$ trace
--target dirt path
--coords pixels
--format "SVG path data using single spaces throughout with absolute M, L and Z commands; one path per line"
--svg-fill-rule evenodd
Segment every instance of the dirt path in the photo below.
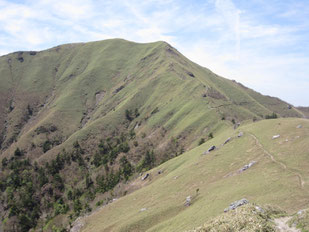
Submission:
M 276 224 L 276 228 L 278 231 L 279 232 L 301 232 L 300 230 L 295 228 L 296 227 L 289 227 L 288 222 L 288 220 L 292 217 L 280 217 L 282 218 L 278 218 L 274 220 L 275 224 Z
M 275 159 L 273 155 L 265 149 L 263 145 L 261 144 L 256 136 L 250 133 L 249 133 L 252 138 L 254 138 L 255 141 L 257 146 L 258 146 L 263 150 L 265 154 L 269 156 L 271 160 L 279 165 L 284 169 L 287 170 L 287 168 L 287 166 L 283 163 Z M 290 170 L 288 170 L 290 172 L 298 177 L 301 188 L 303 188 L 305 183 L 301 175 L 301 174 L 295 172 Z

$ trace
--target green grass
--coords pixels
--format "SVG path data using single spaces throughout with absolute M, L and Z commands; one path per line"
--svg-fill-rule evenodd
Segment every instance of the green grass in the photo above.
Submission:
M 170 130 L 172 136 L 177 136 L 181 134 L 190 134 L 186 144 L 192 145 L 196 137 L 205 136 L 202 132 L 205 128 L 212 130 L 227 122 L 218 123 L 218 119 L 224 114 L 227 118 L 234 118 L 240 121 L 270 114 L 273 110 L 282 116 L 302 116 L 296 110 L 292 109 L 288 111 L 285 103 L 277 99 L 262 96 L 231 81 L 220 77 L 188 60 L 177 51 L 164 42 L 140 44 L 118 39 L 87 43 L 69 44 L 60 46 L 40 52 L 33 56 L 26 52 L 21 54 L 15 53 L 0 57 L 1 82 L 0 89 L 2 89 L 0 98 L 7 102 L 12 101 L 17 105 L 11 113 L 7 112 L 7 104 L 0 112 L 0 124 L 6 119 L 8 123 L 7 129 L 0 128 L 5 136 L 4 147 L 11 145 L 9 139 L 16 135 L 18 140 L 16 145 L 30 151 L 29 143 L 36 140 L 33 130 L 39 126 L 48 123 L 54 124 L 62 129 L 58 134 L 68 141 L 58 148 L 50 150 L 48 154 L 55 154 L 60 150 L 71 145 L 77 138 L 84 138 L 91 134 L 96 135 L 107 127 L 115 128 L 123 119 L 123 112 L 127 109 L 139 108 L 141 115 L 139 121 L 143 122 L 139 130 L 149 133 L 160 127 L 165 127 Z M 225 96 L 227 100 L 222 100 L 209 97 L 203 98 L 202 94 L 210 87 Z M 35 116 L 29 121 L 23 119 L 28 103 L 34 108 Z M 95 93 L 105 90 L 105 96 L 99 104 L 95 106 Z M 88 123 L 82 128 L 80 122 L 90 109 L 91 113 Z M 158 106 L 159 112 L 154 115 L 150 115 L 151 111 Z M 119 93 L 115 94 L 115 90 L 121 86 L 125 86 Z M 21 56 L 25 59 L 22 63 L 16 59 Z M 195 77 L 188 76 L 188 72 L 193 73 Z
M 242 126 L 235 131 L 229 129 L 202 145 L 182 155 L 173 159 L 150 171 L 152 179 L 146 186 L 128 195 L 109 205 L 86 219 L 86 225 L 83 231 L 126 231 L 129 227 L 131 231 L 185 231 L 202 225 L 209 219 L 222 213 L 224 209 L 232 202 L 245 197 L 251 202 L 259 204 L 270 204 L 281 208 L 289 213 L 293 213 L 303 208 L 308 207 L 307 198 L 309 188 L 307 183 L 309 174 L 308 170 L 308 142 L 309 124 L 308 120 L 298 119 L 278 119 L 276 120 L 266 120 Z M 228 144 L 215 151 L 203 156 L 202 153 L 212 145 L 220 146 L 230 135 L 234 138 Z M 264 149 L 268 150 L 276 161 L 286 164 L 286 170 L 278 163 L 274 162 L 256 142 L 251 134 L 256 136 Z M 257 161 L 254 166 L 240 174 L 236 172 L 252 160 Z M 289 145 L 280 144 L 281 138 L 299 136 L 298 140 L 290 140 Z M 185 198 L 189 195 L 194 197 L 193 204 L 189 207 L 184 206 Z M 305 183 L 302 188 L 296 175 L 300 173 Z M 278 141 L 272 140 L 272 136 L 279 132 L 281 136 Z M 282 149 L 294 157 L 281 156 Z M 244 132 L 244 136 L 240 138 L 235 137 L 240 130 Z M 296 129 L 297 124 L 302 124 L 304 128 Z M 158 175 L 156 170 L 164 170 L 163 174 Z M 140 212 L 141 208 L 147 208 L 147 211 Z M 197 187 L 200 192 L 195 196 Z M 136 180 L 138 184 L 142 180 Z
M 248 157 L 245 153 L 236 152 L 250 150 L 255 140 L 249 136 L 236 140 L 214 153 L 215 159 L 200 156 L 213 142 L 217 145 L 236 132 L 231 129 L 233 120 L 245 124 L 254 119 L 261 119 L 275 111 L 280 117 L 303 117 L 302 113 L 296 109 L 288 109 L 287 103 L 275 98 L 264 96 L 227 79 L 220 77 L 208 70 L 190 61 L 165 42 L 160 42 L 141 44 L 118 39 L 86 43 L 66 44 L 30 55 L 30 52 L 14 53 L 0 57 L 0 135 L 1 157 L 10 157 L 18 146 L 26 156 L 42 165 L 47 161 L 54 159 L 56 155 L 64 149 L 70 151 L 74 142 L 79 141 L 85 151 L 85 156 L 91 161 L 100 140 L 112 136 L 119 136 L 122 132 L 127 133 L 133 129 L 136 134 L 139 146 L 133 149 L 126 155 L 129 161 L 136 165 L 147 150 L 154 150 L 158 164 L 177 155 L 183 150 L 191 152 L 161 166 L 175 175 L 181 175 L 175 181 L 160 183 L 168 190 L 170 185 L 179 182 L 179 188 L 170 191 L 177 197 L 165 199 L 166 203 L 157 211 L 147 211 L 136 218 L 132 217 L 132 225 L 128 223 L 131 219 L 123 218 L 126 224 L 119 224 L 119 229 L 134 228 L 140 224 L 140 220 L 144 220 L 143 214 L 147 215 L 147 222 L 140 229 L 159 230 L 167 225 L 184 226 L 188 221 L 180 219 L 186 217 L 190 210 L 181 207 L 184 198 L 199 186 L 201 190 L 212 193 L 207 197 L 198 197 L 196 201 L 206 205 L 210 204 L 227 188 L 231 189 L 231 195 L 220 195 L 227 201 L 232 200 L 238 195 L 240 190 L 230 183 L 228 178 L 218 179 L 218 175 L 225 175 L 227 171 L 237 168 L 235 161 L 248 162 L 252 159 L 262 159 L 261 163 L 270 169 L 261 175 L 263 179 L 255 174 L 251 177 L 249 171 L 247 175 L 259 184 L 265 186 L 276 179 L 281 168 L 268 163 L 260 150 Z M 290 143 L 283 145 L 276 158 L 284 164 L 290 163 L 291 167 L 282 177 L 296 182 L 295 173 L 300 173 L 306 182 L 306 158 L 288 154 Z M 253 130 L 264 146 L 272 152 L 277 152 L 273 145 L 282 139 L 273 141 L 264 140 L 264 130 Z M 47 141 L 61 141 L 43 155 L 42 146 Z M 125 117 L 126 110 L 136 110 L 141 114 L 130 122 Z M 289 134 L 297 152 L 308 145 L 302 140 L 295 140 Z M 42 126 L 48 127 L 52 125 L 58 128 L 55 132 L 37 133 L 36 129 Z M 197 148 L 198 142 L 201 138 L 207 138 L 211 132 L 215 138 Z M 220 207 L 211 206 L 205 217 L 217 214 Z M 251 182 L 247 184 L 254 190 L 245 193 L 260 200 L 254 193 L 257 187 Z M 71 167 L 67 170 L 70 176 L 79 176 L 79 171 Z M 100 102 L 96 102 L 96 94 L 100 92 L 104 92 L 104 97 Z M 183 169 L 188 169 L 189 179 L 182 177 Z M 264 199 L 273 199 L 266 190 Z M 65 183 L 71 183 L 70 177 L 64 176 Z M 237 181 L 245 184 L 247 180 L 240 177 Z M 33 114 L 29 116 L 28 107 L 33 110 Z M 90 170 L 95 177 L 98 170 Z M 171 140 L 177 141 L 172 149 Z M 118 168 L 118 159 L 113 168 Z M 167 215 L 164 222 L 161 215 Z M 197 174 L 205 175 L 205 180 Z M 264 122 L 271 125 L 274 121 Z M 17 59 L 23 56 L 23 62 Z M 224 114 L 226 120 L 220 120 Z M 204 181 L 210 184 L 206 188 Z M 274 184 L 273 188 L 278 188 L 278 184 Z M 194 219 L 196 223 L 203 219 Z M 237 150 L 231 151 L 231 146 Z M 222 207 L 228 202 L 222 202 Z M 302 195 L 296 198 L 301 199 Z

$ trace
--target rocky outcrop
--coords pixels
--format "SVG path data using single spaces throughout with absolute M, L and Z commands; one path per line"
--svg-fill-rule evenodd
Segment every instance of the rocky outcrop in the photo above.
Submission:
M 249 203 L 249 201 L 247 199 L 243 198 L 243 199 L 236 201 L 230 204 L 230 206 L 224 209 L 224 212 L 227 212 L 231 210 L 235 210 L 237 208 L 241 206 Z
M 211 146 L 208 150 L 203 153 L 205 155 L 216 149 L 216 146 L 212 145 L 214 146 Z

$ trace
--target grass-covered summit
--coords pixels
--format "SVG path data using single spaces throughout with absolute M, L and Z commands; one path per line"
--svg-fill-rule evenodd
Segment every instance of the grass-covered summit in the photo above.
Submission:
M 191 144 L 196 138 L 220 129 L 229 121 L 237 122 L 247 119 L 260 119 L 275 112 L 279 116 L 302 117 L 301 112 L 276 98 L 264 96 L 233 81 L 227 80 L 192 62 L 183 56 L 174 48 L 164 42 L 140 44 L 118 39 L 95 42 L 64 45 L 40 52 L 18 52 L 0 57 L 0 99 L 1 103 L 0 112 L 0 130 L 2 137 L 0 141 L 1 148 L 4 153 L 8 148 L 18 146 L 34 155 L 41 155 L 43 143 L 50 139 L 52 153 L 53 148 L 58 146 L 62 148 L 78 139 L 85 139 L 117 128 L 126 123 L 125 112 L 129 110 L 131 123 L 127 128 L 137 128 L 138 133 L 150 134 L 164 128 L 171 135 L 182 138 L 186 137 L 186 145 Z M 133 115 L 138 109 L 139 118 Z

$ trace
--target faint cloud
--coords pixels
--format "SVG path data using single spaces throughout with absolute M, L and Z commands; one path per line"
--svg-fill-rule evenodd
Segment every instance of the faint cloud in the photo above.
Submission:
M 234 34 L 234 38 L 236 42 L 236 55 L 237 59 L 239 57 L 240 47 L 240 18 L 241 10 L 238 9 L 231 0 L 216 0 L 215 3 L 216 8 L 219 13 L 224 17 L 225 21 L 225 22 L 229 27 L 230 31 Z

